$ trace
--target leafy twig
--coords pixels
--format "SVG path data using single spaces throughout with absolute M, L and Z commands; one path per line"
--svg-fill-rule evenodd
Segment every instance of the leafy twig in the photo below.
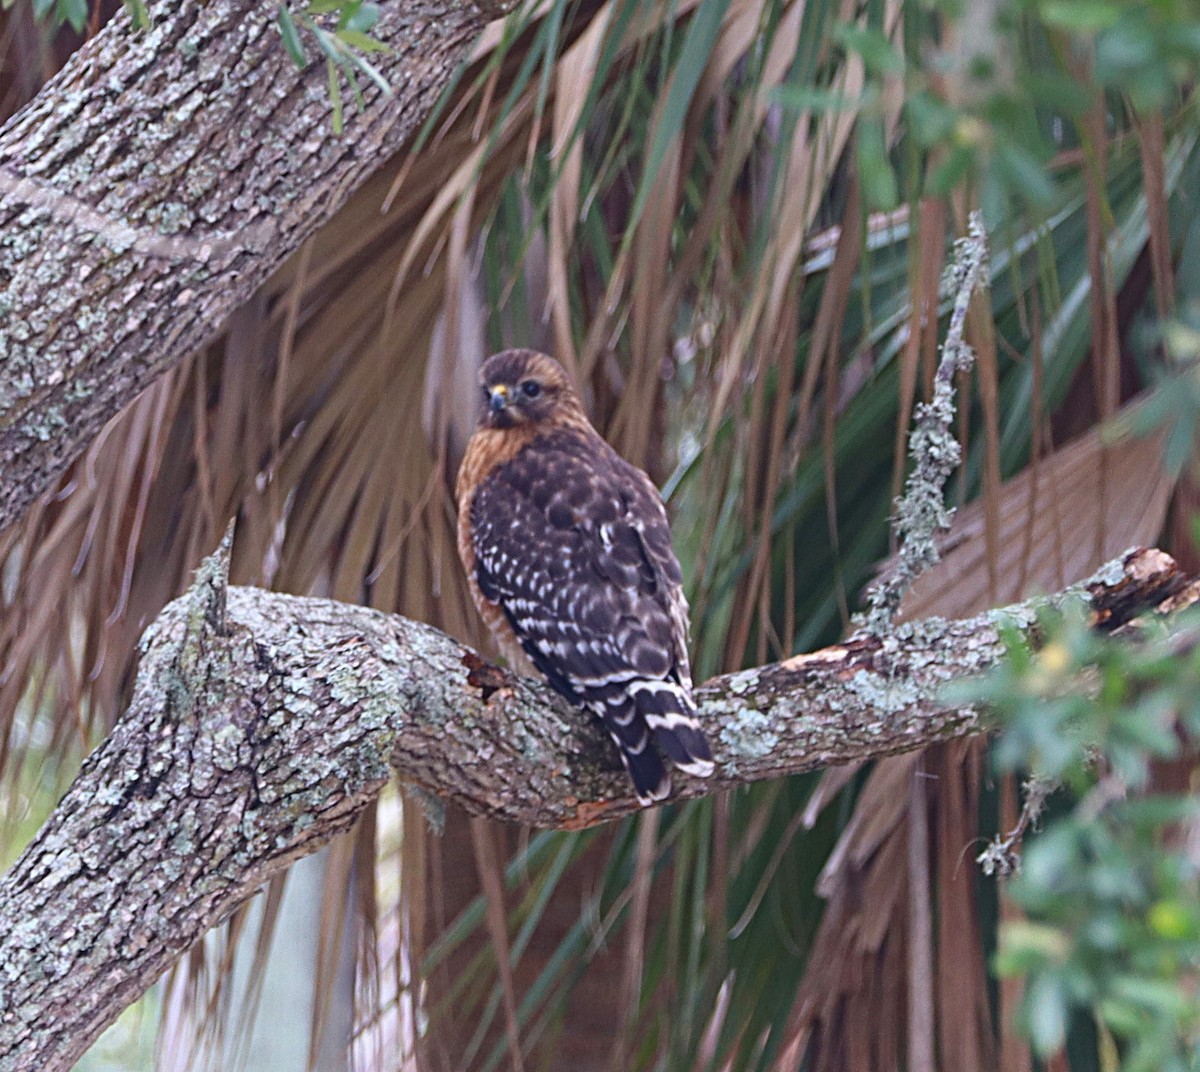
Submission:
M 393 96 L 392 88 L 380 71 L 365 58 L 365 54 L 390 51 L 389 47 L 370 35 L 381 13 L 378 4 L 364 0 L 309 0 L 303 8 L 293 13 L 288 0 L 279 0 L 278 26 L 285 48 L 298 67 L 305 68 L 309 63 L 300 32 L 301 27 L 314 39 L 325 60 L 334 133 L 340 135 L 343 131 L 343 102 L 339 75 L 345 76 L 352 90 L 357 106 L 360 110 L 365 106 L 358 75 L 364 75 L 387 96 Z M 336 26 L 324 28 L 317 20 L 321 16 L 336 15 Z

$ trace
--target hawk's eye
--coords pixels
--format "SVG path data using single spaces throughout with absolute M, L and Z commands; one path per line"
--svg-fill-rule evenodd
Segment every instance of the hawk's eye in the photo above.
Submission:
M 541 384 L 534 380 L 526 380 L 521 385 L 521 389 L 525 397 L 532 399 L 537 398 L 541 393 Z

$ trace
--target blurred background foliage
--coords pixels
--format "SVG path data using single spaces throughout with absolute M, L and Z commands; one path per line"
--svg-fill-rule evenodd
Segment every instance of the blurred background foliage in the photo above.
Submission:
M 119 415 L 54 491 L 0 538 L 0 863 L 14 857 L 123 707 L 138 636 L 236 515 L 235 581 L 354 601 L 420 618 L 486 649 L 454 556 L 451 480 L 475 414 L 474 370 L 491 349 L 524 344 L 554 352 L 578 380 L 598 427 L 665 487 L 692 605 L 697 676 L 773 660 L 837 640 L 890 548 L 888 518 L 905 471 L 905 431 L 935 369 L 947 248 L 973 207 L 982 208 L 992 244 L 991 286 L 968 317 L 977 365 L 960 383 L 963 465 L 944 559 L 906 598 L 904 614 L 962 616 L 1081 578 L 1130 544 L 1160 542 L 1197 569 L 1188 531 L 1197 501 L 1193 456 L 1200 284 L 1200 151 L 1194 85 L 1200 58 L 1200 15 L 1185 0 L 541 0 L 490 26 L 413 151 L 389 162 L 227 325 Z M 442 835 L 398 789 L 315 866 L 285 876 L 181 961 L 129 1026 L 122 1067 L 387 1068 L 1088 1070 L 1115 1067 L 1096 1019 L 1079 1009 L 1056 1036 L 1017 1016 L 1023 978 L 993 973 L 998 934 L 1034 909 L 1027 874 L 1012 898 L 972 863 L 980 845 L 1018 821 L 1018 776 L 993 767 L 983 740 L 766 784 L 579 834 L 528 833 L 447 814 Z M 119 5 L 6 0 L 0 13 L 0 116 L 12 114 Z M 1155 763 L 1146 780 L 1189 786 L 1193 759 L 1185 751 Z M 279 25 L 324 26 L 319 10 L 291 8 Z M 299 1054 L 271 1048 L 300 1033 Z M 150 1057 L 145 1022 L 160 1023 Z
M 1038 1053 L 1049 1061 L 1067 1045 L 1095 1045 L 1102 1067 L 1141 1072 L 1189 1072 L 1200 1057 L 1200 997 L 1195 989 L 1200 947 L 1200 803 L 1193 785 L 1170 780 L 1169 771 L 1182 756 L 1195 753 L 1200 732 L 1200 621 L 1192 611 L 1167 634 L 1161 622 L 1145 623 L 1118 639 L 1092 629 L 1079 603 L 1069 601 L 1063 609 L 1043 614 L 1038 624 L 1045 642 L 1031 653 L 1013 627 L 1008 660 L 983 681 L 960 689 L 964 699 L 986 702 L 1003 730 L 994 754 L 998 772 L 1029 772 L 1019 826 L 982 855 L 997 872 L 1013 876 L 1004 891 L 1025 915 L 1002 926 L 996 968 L 1004 976 L 1028 978 L 1017 1018 Z M 1025 853 L 1019 852 L 1020 837 L 1039 821 L 1044 827 Z

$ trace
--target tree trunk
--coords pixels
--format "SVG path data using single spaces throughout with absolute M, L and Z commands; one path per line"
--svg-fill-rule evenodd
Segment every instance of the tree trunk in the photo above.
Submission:
M 0 472 L 0 530 L 16 521 L 117 411 L 160 373 L 205 342 L 234 310 L 392 154 L 413 138 L 490 15 L 468 0 L 407 0 L 386 5 L 374 32 L 392 51 L 371 56 L 396 93 L 389 98 L 363 78 L 365 107 L 357 112 L 348 86 L 345 133 L 334 136 L 325 67 L 317 61 L 301 72 L 287 55 L 276 27 L 277 3 L 251 0 L 185 0 L 150 5 L 153 27 L 138 33 L 124 12 L 82 47 L 35 99 L 0 130 Z
M 102 1030 L 186 949 L 279 870 L 349 826 L 394 770 L 431 801 L 446 797 L 473 812 L 540 826 L 576 827 L 629 814 L 638 804 L 605 736 L 541 684 L 500 671 L 432 627 L 350 605 L 227 586 L 229 536 L 186 595 L 168 606 L 147 633 L 130 709 L 92 757 L 42 830 L 0 884 L 0 1070 L 67 1070 Z M 984 671 L 1002 654 L 994 613 L 956 623 L 927 619 L 886 636 L 861 635 L 818 653 L 715 679 L 697 692 L 718 768 L 709 780 L 676 776 L 676 800 L 761 779 L 909 749 L 982 730 L 976 710 L 950 708 L 939 698 L 944 682 Z M 1161 551 L 1138 551 L 1111 565 L 1078 590 L 1105 628 L 1116 626 L 1147 606 L 1194 601 L 1199 591 Z M 1032 607 L 1022 605 L 1006 615 L 1020 628 L 1032 628 Z

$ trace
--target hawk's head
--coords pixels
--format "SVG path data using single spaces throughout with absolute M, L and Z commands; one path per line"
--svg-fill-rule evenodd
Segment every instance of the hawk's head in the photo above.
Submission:
M 552 358 L 532 350 L 507 350 L 493 355 L 485 361 L 480 371 L 479 381 L 483 392 L 483 405 L 480 421 L 481 426 L 496 428 L 510 428 L 523 424 L 545 424 L 583 415 L 579 400 L 562 366 Z

